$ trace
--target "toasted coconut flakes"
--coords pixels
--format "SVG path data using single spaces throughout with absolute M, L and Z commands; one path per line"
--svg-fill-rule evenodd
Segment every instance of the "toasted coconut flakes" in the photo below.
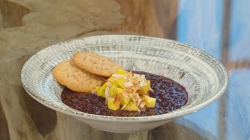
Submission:
M 128 98 L 130 97 L 126 94 L 128 93 L 123 93 L 123 97 Z
M 140 108 L 144 108 L 146 103 L 145 102 L 141 102 L 143 103 L 140 103 Z
M 91 92 L 92 94 L 96 94 L 98 92 L 96 90 L 92 90 Z
M 137 77 L 141 76 L 139 74 L 134 74 L 133 76 Z
M 125 82 L 123 85 L 126 87 L 130 87 L 134 85 L 133 83 L 129 82 Z
M 114 80 L 118 80 L 119 78 L 120 77 L 115 77 Z
M 131 98 L 136 104 L 136 98 L 132 96 Z
M 135 85 L 129 88 L 132 90 L 133 90 L 132 94 L 136 93 L 139 88 Z
M 107 86 L 111 87 L 112 85 L 112 83 L 111 82 L 107 82 Z
M 138 96 L 138 101 L 137 106 L 139 106 L 141 102 L 140 96 L 139 98 Z
M 139 80 L 136 78 L 130 78 L 129 81 L 131 81 L 133 84 L 138 85 L 139 84 Z
M 127 77 L 123 75 L 119 74 L 114 74 L 111 76 L 119 78 L 121 77 L 125 79 L 127 79 Z
M 132 87 L 128 87 L 124 89 L 126 89 L 125 93 L 126 92 L 130 94 L 133 94 L 134 92 L 134 88 Z
M 141 99 L 139 95 L 139 93 L 137 93 L 137 97 L 136 95 L 138 101 L 137 105 L 138 107 L 141 102 Z
M 140 75 L 140 79 L 144 80 L 145 78 L 146 80 L 145 76 L 146 75 Z
M 138 93 L 134 93 L 133 95 L 132 93 L 131 99 L 135 102 L 136 106 L 138 106 L 140 102 L 140 98 Z
M 105 97 L 108 98 L 109 98 L 109 88 L 108 86 L 105 90 Z
M 136 97 L 139 98 L 139 96 L 140 98 L 139 93 L 135 93 Z
M 130 95 L 131 91 L 130 93 L 131 89 L 129 89 L 125 88 L 124 91 L 125 94 L 126 92 L 126 95 L 130 96 Z
M 147 84 L 144 80 L 142 82 L 141 80 L 139 86 L 146 86 Z
M 149 91 L 153 91 L 154 90 L 150 87 Z
M 127 105 L 126 104 L 122 106 L 124 107 L 121 108 L 121 110 L 124 110 Z
M 132 98 L 132 94 L 128 94 L 130 93 L 127 94 L 129 98 Z
M 140 113 L 141 112 L 141 108 L 140 110 L 139 106 L 137 111 Z
M 133 74 L 131 70 L 129 72 L 129 77 L 133 77 Z
M 146 95 L 143 95 L 141 99 L 142 99 L 143 102 L 146 98 Z
M 139 81 L 137 80 L 131 80 L 131 81 L 134 85 L 138 85 L 139 83 Z
M 138 78 L 139 81 L 142 82 L 140 81 L 145 81 L 146 80 L 145 75 L 140 75 Z
M 124 93 L 128 93 L 128 91 L 125 87 L 124 89 Z

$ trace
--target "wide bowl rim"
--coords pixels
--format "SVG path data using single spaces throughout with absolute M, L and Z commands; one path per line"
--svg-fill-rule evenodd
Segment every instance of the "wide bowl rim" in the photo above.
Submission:
M 145 36 L 141 35 L 95 35 L 93 36 L 76 38 L 68 40 L 52 45 L 41 50 L 36 53 L 29 58 L 24 64 L 21 70 L 21 82 L 26 92 L 34 99 L 45 106 L 59 112 L 72 116 L 91 120 L 106 121 L 128 122 L 150 122 L 163 121 L 168 119 L 172 119 L 190 114 L 202 109 L 207 106 L 211 104 L 225 93 L 227 89 L 229 80 L 227 71 L 226 70 L 222 63 L 206 52 L 198 48 L 196 48 L 188 44 L 186 44 L 176 41 L 162 38 Z M 81 112 L 77 110 L 73 109 L 69 110 L 61 108 L 54 104 L 36 96 L 27 86 L 25 86 L 25 78 L 24 72 L 29 62 L 35 55 L 36 54 L 45 51 L 50 48 L 55 47 L 59 45 L 87 38 L 94 37 L 116 37 L 114 36 L 127 37 L 141 37 L 150 39 L 154 39 L 163 40 L 180 44 L 186 47 L 197 50 L 202 53 L 209 57 L 209 59 L 211 59 L 216 62 L 217 65 L 219 65 L 221 71 L 224 76 L 226 81 L 217 93 L 213 96 L 204 102 L 195 106 L 185 109 L 185 111 L 181 111 L 181 109 L 171 112 L 159 115 L 150 116 L 130 117 L 110 116 L 98 115 Z M 75 110 L 74 114 L 71 110 Z M 196 57 L 199 59 L 201 58 Z M 80 113 L 75 113 L 78 112 Z

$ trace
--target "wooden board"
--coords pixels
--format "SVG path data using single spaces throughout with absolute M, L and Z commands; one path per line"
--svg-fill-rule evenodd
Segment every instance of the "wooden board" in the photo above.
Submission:
M 46 0 L 12 0 L 8 1 L 4 0 L 0 0 L 0 90 L 0 139 L 3 140 L 62 140 L 76 140 L 80 139 L 87 140 L 109 140 L 128 140 L 165 139 L 169 138 L 174 139 L 178 138 L 181 133 L 187 133 L 188 128 L 179 125 L 173 122 L 154 130 L 129 134 L 117 134 L 100 131 L 92 128 L 66 115 L 54 111 L 40 104 L 30 97 L 24 90 L 20 82 L 20 74 L 21 68 L 25 61 L 32 55 L 38 51 L 50 45 L 58 43 L 65 40 L 81 36 L 86 36 L 102 34 L 140 34 L 159 37 L 175 39 L 176 35 L 177 0 L 104 0 Z M 204 139 L 194 132 L 188 134 L 195 138 Z M 169 132 L 174 126 L 178 131 L 171 131 L 171 135 L 166 136 L 164 132 Z M 182 136 L 183 140 L 188 139 L 188 137 Z

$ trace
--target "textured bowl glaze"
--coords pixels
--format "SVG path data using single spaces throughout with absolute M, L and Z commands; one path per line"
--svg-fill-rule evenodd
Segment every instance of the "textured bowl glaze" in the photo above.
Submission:
M 223 65 L 210 55 L 201 50 L 185 44 L 170 40 L 150 37 L 129 35 L 102 35 L 76 39 L 71 40 L 54 45 L 44 49 L 33 55 L 24 65 L 21 72 L 21 80 L 24 88 L 28 93 L 29 95 L 42 104 L 50 108 L 74 117 L 80 121 L 100 130 L 121 133 L 127 133 L 144 130 L 148 130 L 164 124 L 178 117 L 195 112 L 205 107 L 213 102 L 221 96 L 226 90 L 228 83 L 228 75 Z M 62 102 L 60 97 L 63 87 L 56 82 L 52 75 L 53 68 L 60 62 L 66 59 L 70 59 L 76 51 L 90 51 L 109 57 L 120 64 L 126 69 L 143 71 L 168 77 L 179 83 L 185 87 L 188 93 L 188 103 L 183 107 L 175 111 L 166 114 L 144 117 L 121 117 L 97 115 L 90 114 L 78 111 L 66 105 Z

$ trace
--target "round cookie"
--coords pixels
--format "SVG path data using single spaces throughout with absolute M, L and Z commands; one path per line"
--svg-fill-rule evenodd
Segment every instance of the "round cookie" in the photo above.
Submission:
M 52 72 L 53 77 L 61 84 L 74 91 L 79 92 L 91 92 L 95 87 L 100 86 L 105 82 L 105 79 L 103 77 L 95 75 L 79 68 L 73 64 L 71 60 L 65 60 L 56 65 Z
M 109 77 L 114 73 L 120 68 L 122 68 L 120 65 L 109 58 L 92 52 L 76 52 L 73 56 L 72 60 L 74 64 L 80 68 L 97 75 L 108 77 Z

